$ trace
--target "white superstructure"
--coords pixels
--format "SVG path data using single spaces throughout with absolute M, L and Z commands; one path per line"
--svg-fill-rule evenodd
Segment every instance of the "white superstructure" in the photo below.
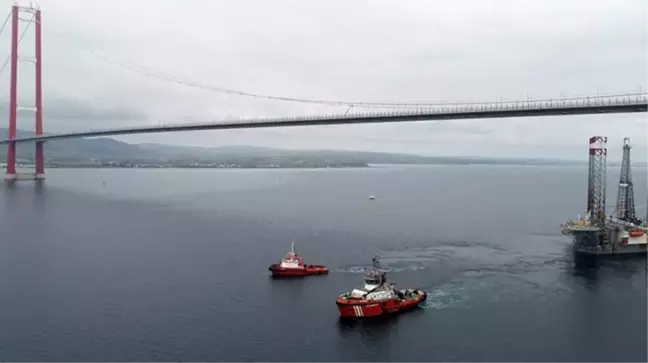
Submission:
M 377 255 L 373 260 L 373 269 L 365 275 L 364 279 L 365 285 L 361 288 L 353 289 L 351 293 L 345 293 L 340 297 L 350 298 L 354 298 L 380 301 L 395 298 L 397 295 L 394 285 L 387 281 L 386 273 L 380 270 L 379 258 Z
M 291 250 L 282 260 L 280 264 L 281 269 L 282 268 L 291 268 L 300 269 L 304 268 L 304 263 L 303 259 L 296 254 L 294 248 L 294 240 L 291 245 Z

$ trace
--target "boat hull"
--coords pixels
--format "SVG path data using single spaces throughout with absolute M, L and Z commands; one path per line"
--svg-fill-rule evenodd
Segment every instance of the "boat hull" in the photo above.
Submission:
M 393 314 L 411 310 L 416 308 L 427 299 L 427 295 L 424 291 L 418 290 L 414 290 L 412 296 L 402 299 L 396 298 L 379 301 L 371 300 L 351 299 L 339 297 L 335 300 L 341 317 L 346 318 L 360 318 L 375 317 L 389 314 Z M 406 290 L 400 290 L 404 294 Z
M 586 256 L 607 257 L 621 255 L 629 255 L 646 256 L 648 251 L 646 239 L 635 242 L 627 243 L 627 237 L 625 239 L 614 230 L 604 230 L 600 229 L 593 232 L 589 231 L 574 233 L 572 239 L 572 246 L 573 250 L 577 255 Z M 604 233 L 607 233 L 607 239 L 610 243 L 604 244 L 600 242 L 604 240 Z
M 328 268 L 324 266 L 320 265 L 307 265 L 302 268 L 288 268 L 282 267 L 278 264 L 272 264 L 269 268 L 273 277 L 297 277 L 313 275 L 321 275 L 328 274 Z
M 577 254 L 583 256 L 593 256 L 604 257 L 613 256 L 628 255 L 641 256 L 645 257 L 648 256 L 648 251 L 645 244 L 641 245 L 625 245 L 609 247 L 598 247 L 600 246 L 591 247 L 579 245 L 574 246 L 573 250 Z

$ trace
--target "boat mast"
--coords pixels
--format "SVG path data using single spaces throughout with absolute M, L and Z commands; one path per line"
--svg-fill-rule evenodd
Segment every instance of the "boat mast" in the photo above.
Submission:
M 375 272 L 380 272 L 380 265 L 379 258 L 379 254 L 375 254 L 377 255 L 372 259 L 373 264 L 373 268 Z

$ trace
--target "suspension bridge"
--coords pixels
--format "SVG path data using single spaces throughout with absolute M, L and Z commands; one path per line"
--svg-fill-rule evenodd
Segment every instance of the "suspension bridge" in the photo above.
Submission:
M 5 23 L 11 18 L 11 53 L 9 57 L 11 74 L 10 89 L 9 136 L 0 140 L 0 144 L 8 146 L 5 179 L 16 179 L 16 143 L 34 142 L 36 150 L 34 179 L 44 179 L 44 142 L 51 140 L 106 136 L 187 131 L 244 129 L 307 126 L 361 124 L 449 120 L 544 116 L 558 116 L 615 113 L 648 112 L 648 94 L 640 92 L 620 94 L 534 100 L 524 100 L 474 103 L 470 102 L 444 103 L 384 103 L 329 101 L 259 95 L 251 93 L 218 88 L 213 88 L 164 76 L 156 76 L 170 81 L 195 87 L 209 89 L 244 96 L 265 98 L 282 101 L 324 104 L 349 107 L 344 113 L 288 117 L 232 118 L 194 123 L 161 122 L 155 125 L 89 130 L 75 132 L 43 135 L 41 32 L 41 10 L 37 7 L 25 7 L 14 5 Z M 19 28 L 20 12 L 32 14 L 32 18 L 26 21 L 34 24 L 35 32 L 35 56 L 33 60 L 35 67 L 36 96 L 35 101 L 35 136 L 17 138 L 17 81 L 18 47 L 24 33 L 18 38 Z M 383 110 L 376 112 L 349 112 L 353 107 L 378 108 Z

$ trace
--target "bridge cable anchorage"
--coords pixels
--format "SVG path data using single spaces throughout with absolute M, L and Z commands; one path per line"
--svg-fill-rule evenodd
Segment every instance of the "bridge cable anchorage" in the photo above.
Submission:
M 21 34 L 19 39 L 18 41 L 18 45 L 19 45 L 27 31 L 33 22 L 34 23 L 35 23 L 34 18 L 35 18 L 35 14 L 33 14 L 31 20 L 29 20 L 27 25 Z M 6 67 L 9 62 L 9 61 L 11 57 L 11 53 L 6 59 L 4 63 L 0 69 L 0 75 Z
M 48 31 L 63 38 L 78 49 L 108 63 L 114 64 L 130 71 L 161 80 L 195 88 L 217 92 L 248 97 L 282 101 L 337 106 L 351 106 L 371 108 L 386 108 L 407 109 L 425 106 L 429 107 L 434 106 L 442 106 L 443 102 L 403 102 L 399 103 L 391 102 L 374 102 L 306 99 L 302 98 L 266 95 L 214 86 L 178 77 L 155 70 L 149 67 L 130 62 L 117 60 L 96 52 L 88 48 L 80 46 L 75 42 L 65 38 L 67 37 L 59 31 L 48 27 Z M 463 105 L 470 105 L 474 108 L 477 108 L 477 103 L 473 101 L 454 102 L 453 108 Z M 478 104 L 489 105 L 507 103 L 500 101 L 485 101 Z M 565 100 L 572 100 L 583 99 L 585 96 L 575 97 L 561 98 Z M 617 97 L 621 94 L 611 94 L 609 95 L 599 96 L 602 98 Z

